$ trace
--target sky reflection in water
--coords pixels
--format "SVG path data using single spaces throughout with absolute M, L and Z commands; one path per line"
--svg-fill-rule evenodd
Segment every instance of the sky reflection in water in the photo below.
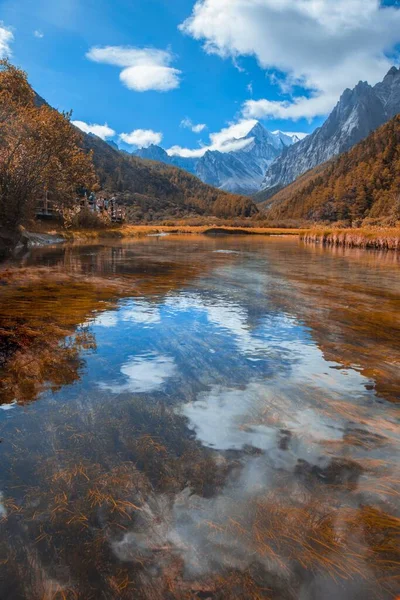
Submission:
M 355 334 L 343 318 L 324 324 L 336 341 L 335 361 L 325 355 L 323 342 L 311 319 L 330 306 L 322 293 L 310 299 L 298 284 L 299 273 L 310 263 L 320 278 L 341 277 L 343 287 L 364 276 L 364 287 L 358 293 L 379 310 L 378 298 L 391 278 L 393 291 L 400 279 L 390 264 L 377 283 L 376 270 L 357 256 L 346 258 L 299 249 L 294 241 L 203 240 L 182 259 L 182 250 L 192 243 L 164 239 L 113 250 L 113 267 L 108 254 L 82 249 L 81 270 L 97 271 L 85 261 L 98 259 L 105 271 L 140 273 L 141 282 L 154 277 L 153 291 L 120 301 L 116 309 L 97 313 L 79 327 L 95 334 L 97 351 L 84 354 L 85 366 L 79 381 L 55 393 L 44 392 L 36 403 L 26 409 L 14 406 L 12 411 L 1 411 L 2 437 L 13 439 L 15 429 L 23 430 L 18 443 L 49 459 L 53 475 L 61 470 L 59 448 L 71 449 L 58 442 L 60 428 L 70 426 L 77 440 L 93 432 L 89 446 L 75 450 L 77 458 L 114 466 L 132 460 L 139 470 L 149 468 L 157 444 L 167 452 L 186 437 L 223 475 L 221 483 L 202 496 L 188 477 L 172 494 L 158 472 L 158 461 L 149 477 L 152 482 L 132 522 L 125 522 L 120 533 L 107 533 L 107 545 L 121 564 L 141 573 L 135 584 L 144 598 L 159 598 L 149 582 L 172 570 L 170 553 L 183 562 L 182 580 L 214 577 L 232 570 L 250 574 L 260 589 L 271 583 L 276 586 L 275 598 L 361 598 L 390 597 L 394 588 L 382 590 L 364 554 L 358 561 L 367 574 L 365 582 L 355 576 L 354 583 L 329 577 L 321 568 L 310 577 L 300 577 L 289 552 L 284 551 L 278 560 L 256 544 L 253 517 L 268 494 L 286 490 L 280 497 L 290 508 L 320 496 L 321 506 L 359 510 L 364 502 L 395 513 L 395 504 L 387 486 L 397 485 L 399 444 L 395 407 L 382 400 L 376 390 L 376 374 L 362 364 L 362 356 L 354 356 L 350 365 L 343 344 Z M 18 481 L 34 479 L 32 463 L 23 464 L 6 443 L 0 501 L 0 518 L 7 513 L 5 498 L 13 484 L 13 472 L 19 471 Z M 172 269 L 196 266 L 178 285 L 169 285 Z M 44 253 L 30 261 L 39 264 L 60 260 Z M 150 435 L 155 439 L 138 455 L 137 438 L 148 440 Z M 375 460 L 386 463 L 377 473 L 371 466 Z M 183 586 L 174 598 L 186 597 L 188 583 Z M 375 370 L 384 372 L 386 359 L 383 355 Z M 336 498 L 324 493 L 334 482 Z M 16 522 L 9 530 L 21 536 L 20 527 Z M 26 583 L 25 597 L 32 593 L 33 583 Z M 392 483 L 379 484 L 381 475 L 387 475 Z M 57 585 L 69 587 L 65 573 Z M 146 272 L 149 256 L 157 265 Z M 256 562 L 261 569 L 256 578 L 252 570 Z M 213 598 L 213 586 L 209 581 L 205 587 Z M 62 411 L 70 415 L 70 423 L 61 418 Z M 115 443 L 115 456 L 109 454 L 110 444 Z M 143 417 L 139 433 L 134 429 Z M 110 423 L 114 418 L 116 425 L 115 434 Z M 391 361 L 398 356 L 395 345 Z M 40 554 L 34 560 L 47 562 Z M 62 255 L 66 270 L 71 267 Z

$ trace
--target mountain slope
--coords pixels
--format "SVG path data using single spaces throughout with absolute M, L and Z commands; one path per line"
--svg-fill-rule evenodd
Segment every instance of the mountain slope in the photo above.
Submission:
M 197 162 L 196 173 L 201 179 L 221 189 L 242 193 L 250 195 L 259 190 L 263 181 L 266 169 L 285 148 L 294 141 L 288 136 L 283 136 L 280 132 L 273 134 L 267 130 L 258 122 L 243 139 L 249 142 L 239 150 L 224 153 L 215 151 L 208 152 Z
M 308 137 L 293 146 L 286 149 L 282 154 L 269 168 L 263 183 L 263 188 L 269 188 L 278 185 L 286 185 L 292 182 L 300 175 L 335 156 L 348 150 L 357 143 L 366 137 L 378 127 L 400 112 L 400 69 L 392 67 L 382 82 L 372 87 L 367 82 L 361 82 L 352 90 L 347 89 L 342 95 L 338 103 L 324 124 Z
M 136 151 L 135 155 L 140 158 L 148 160 L 156 161 L 183 169 L 195 175 L 196 175 L 196 166 L 197 160 L 192 158 L 187 158 L 176 156 L 169 156 L 165 150 L 159 146 L 152 144 L 149 147 L 140 149 Z
M 102 189 L 117 195 L 118 199 L 129 208 L 130 217 L 137 220 L 144 219 L 179 217 L 190 215 L 211 215 L 225 218 L 250 217 L 258 213 L 258 209 L 250 198 L 226 193 L 203 183 L 196 177 L 180 169 L 141 159 L 119 150 L 114 142 L 106 142 L 93 134 L 87 134 L 79 130 L 82 138 L 82 145 L 87 151 L 91 151 L 96 172 Z M 45 100 L 35 92 L 35 102 L 37 106 L 47 104 Z M 153 146 L 158 160 L 166 153 L 163 149 Z
M 136 155 L 142 158 L 158 161 L 184 169 L 194 174 L 205 183 L 229 192 L 250 195 L 260 190 L 266 170 L 285 148 L 299 141 L 298 137 L 293 134 L 285 134 L 279 131 L 272 133 L 266 130 L 260 123 L 256 123 L 244 137 L 229 141 L 234 144 L 241 141 L 240 149 L 224 152 L 215 150 L 206 152 L 201 158 L 189 158 L 168 155 L 166 151 L 160 147 L 152 145 L 148 148 L 137 150 Z
M 83 144 L 86 150 L 92 151 L 95 168 L 102 188 L 117 195 L 122 203 L 132 207 L 131 213 L 136 219 L 144 218 L 175 217 L 191 214 L 222 216 L 228 218 L 238 216 L 247 217 L 256 214 L 258 210 L 254 203 L 248 198 L 226 193 L 204 184 L 194 176 L 176 168 L 149 161 L 118 151 L 96 136 L 83 134 Z
M 264 205 L 268 219 L 305 219 L 313 221 L 332 221 L 347 220 L 355 222 L 368 218 L 400 220 L 400 116 L 399 114 L 349 151 L 307 173 L 269 199 Z

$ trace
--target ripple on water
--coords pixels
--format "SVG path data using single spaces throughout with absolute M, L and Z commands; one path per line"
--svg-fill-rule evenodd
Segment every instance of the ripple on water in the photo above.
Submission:
M 398 573 L 399 427 L 395 401 L 399 384 L 398 295 L 400 276 L 394 262 L 376 255 L 303 248 L 295 240 L 174 238 L 168 238 L 34 251 L 27 260 L 24 284 L 1 286 L 8 303 L 0 303 L 0 330 L 13 337 L 13 359 L 3 367 L 0 412 L 0 561 L 6 577 L 0 581 L 0 596 L 19 599 L 57 597 L 94 599 L 100 597 L 154 600 L 194 598 L 259 598 L 298 599 L 385 600 L 396 596 Z

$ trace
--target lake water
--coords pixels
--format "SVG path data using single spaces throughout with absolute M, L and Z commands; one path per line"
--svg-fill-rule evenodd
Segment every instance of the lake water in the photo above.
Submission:
M 400 259 L 398 254 L 304 246 L 295 238 L 171 236 L 38 249 L 0 266 L 0 599 L 208 599 L 351 600 L 394 599 L 400 592 L 400 465 L 399 461 L 400 339 Z

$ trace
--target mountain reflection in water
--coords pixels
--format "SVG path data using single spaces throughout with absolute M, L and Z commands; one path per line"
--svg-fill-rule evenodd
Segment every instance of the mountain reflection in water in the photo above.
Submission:
M 173 236 L 126 242 L 38 249 L 14 263 L 3 264 L 0 273 L 0 463 L 0 599 L 110 598 L 158 600 L 202 598 L 303 600 L 395 598 L 400 591 L 399 438 L 398 403 L 400 396 L 400 274 L 398 254 L 315 248 L 287 238 L 240 237 L 218 238 Z

